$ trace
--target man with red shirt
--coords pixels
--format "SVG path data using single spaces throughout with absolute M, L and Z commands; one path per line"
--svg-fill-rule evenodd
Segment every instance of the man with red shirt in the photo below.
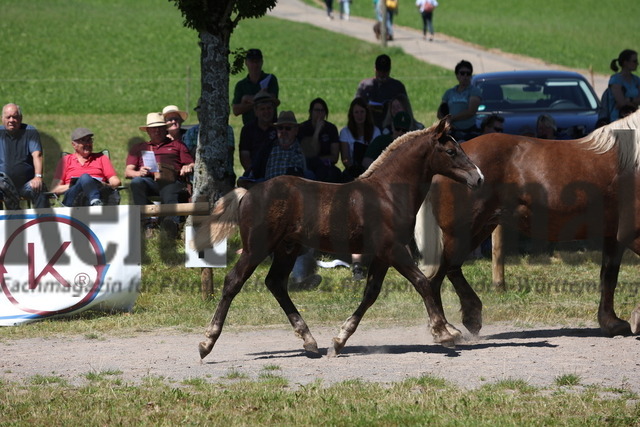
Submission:
M 71 137 L 74 152 L 61 158 L 56 169 L 52 185 L 52 192 L 58 195 L 65 193 L 62 204 L 66 206 L 103 205 L 105 201 L 109 204 L 118 204 L 119 200 L 116 189 L 121 183 L 108 157 L 102 153 L 93 153 L 93 132 L 86 128 L 77 128 L 72 132 Z M 79 197 L 83 193 L 86 199 Z
M 186 177 L 193 172 L 194 162 L 193 158 L 186 147 L 182 142 L 168 139 L 167 126 L 161 113 L 148 113 L 146 126 L 141 126 L 139 130 L 146 131 L 151 141 L 137 144 L 130 149 L 126 162 L 125 177 L 131 179 L 130 189 L 133 199 L 133 203 L 139 205 L 153 203 L 147 198 L 151 196 L 160 196 L 162 204 L 172 204 L 188 201 L 188 194 L 186 190 Z M 164 217 L 162 227 L 169 236 L 177 239 L 179 231 L 179 217 Z M 144 225 L 148 229 L 153 225 L 150 221 Z

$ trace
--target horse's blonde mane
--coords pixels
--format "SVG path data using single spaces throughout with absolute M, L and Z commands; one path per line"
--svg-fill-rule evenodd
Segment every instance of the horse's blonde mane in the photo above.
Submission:
M 591 150 L 599 154 L 605 153 L 614 148 L 618 148 L 619 166 L 623 171 L 630 168 L 638 169 L 640 165 L 640 135 L 636 132 L 640 124 L 640 109 L 634 113 L 624 118 L 599 128 L 595 130 L 590 134 L 578 140 L 579 144 L 584 144 L 583 148 Z
M 419 136 L 430 132 L 435 125 L 429 128 L 406 133 L 393 141 L 381 154 L 367 169 L 359 178 L 365 178 L 372 174 L 379 166 L 380 164 L 384 163 L 389 156 L 399 147 L 404 144 L 411 141 Z

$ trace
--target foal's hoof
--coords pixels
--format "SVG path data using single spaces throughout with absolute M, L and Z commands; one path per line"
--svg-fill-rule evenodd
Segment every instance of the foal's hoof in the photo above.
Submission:
M 340 342 L 337 338 L 333 338 L 332 341 L 332 345 L 328 348 L 327 355 L 329 357 L 336 357 L 341 351 L 344 347 L 345 344 Z
M 213 347 L 209 348 L 208 347 L 206 342 L 200 342 L 198 348 L 199 346 L 199 352 L 201 360 L 205 358 L 211 352 L 212 348 Z
M 449 323 L 447 323 L 446 326 L 447 331 L 453 336 L 454 341 L 457 341 L 462 338 L 463 335 L 462 332 Z
M 462 322 L 465 327 L 469 332 L 475 336 L 479 335 L 479 333 L 482 327 L 482 318 L 481 311 L 476 312 L 478 313 L 474 313 L 467 315 L 463 314 Z
M 317 344 L 315 341 L 311 342 L 304 343 L 303 347 L 305 351 L 319 354 L 319 350 Z

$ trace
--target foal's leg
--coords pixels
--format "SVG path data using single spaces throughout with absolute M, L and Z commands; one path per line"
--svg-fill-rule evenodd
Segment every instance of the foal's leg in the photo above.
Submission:
M 362 318 L 368 309 L 376 300 L 380 292 L 384 278 L 389 268 L 388 264 L 375 257 L 368 270 L 368 275 L 362 300 L 360 304 L 353 314 L 344 322 L 337 337 L 332 338 L 332 345 L 328 350 L 328 356 L 333 357 L 340 353 L 349 338 L 356 330 Z
M 631 328 L 629 323 L 617 317 L 614 308 L 614 295 L 617 284 L 619 271 L 624 248 L 615 238 L 607 237 L 604 242 L 602 263 L 600 277 L 600 283 L 601 297 L 598 312 L 598 320 L 601 330 L 610 336 L 631 334 Z
M 220 299 L 214 315 L 209 324 L 205 332 L 206 340 L 199 344 L 199 351 L 201 359 L 207 356 L 212 350 L 222 331 L 222 328 L 232 301 L 239 292 L 246 281 L 254 271 L 261 261 L 252 257 L 249 251 L 243 251 L 238 261 L 231 271 L 226 275 Z
M 299 250 L 287 251 L 286 248 L 280 247 L 275 252 L 271 267 L 265 281 L 266 286 L 276 299 L 288 318 L 294 329 L 295 335 L 301 338 L 304 342 L 303 346 L 305 350 L 310 352 L 319 353 L 316 340 L 312 335 L 307 325 L 291 300 L 287 288 L 289 275 L 293 268 Z

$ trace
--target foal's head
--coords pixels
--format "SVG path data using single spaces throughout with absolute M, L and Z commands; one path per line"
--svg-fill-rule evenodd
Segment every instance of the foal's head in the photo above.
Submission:
M 483 183 L 484 177 L 479 168 L 473 163 L 462 149 L 459 143 L 449 134 L 450 128 L 450 123 L 447 116 L 438 123 L 430 128 L 429 130 L 433 139 L 433 149 L 430 154 L 426 166 L 432 174 L 440 174 L 459 182 L 464 183 L 470 188 L 477 188 Z

